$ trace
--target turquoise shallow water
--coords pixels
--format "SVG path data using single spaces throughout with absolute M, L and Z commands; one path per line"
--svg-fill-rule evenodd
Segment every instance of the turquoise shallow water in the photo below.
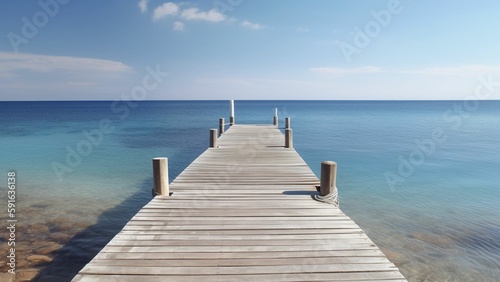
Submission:
M 361 226 L 410 281 L 495 281 L 500 275 L 500 145 L 500 101 L 480 101 L 475 108 L 460 108 L 461 101 L 424 102 L 304 101 L 236 101 L 236 120 L 240 123 L 271 123 L 275 107 L 279 108 L 280 122 L 291 116 L 295 147 L 318 176 L 321 160 L 335 160 L 338 164 L 338 184 L 342 209 Z M 103 102 L 1 102 L 0 107 L 1 188 L 5 191 L 7 172 L 13 169 L 17 174 L 18 226 L 19 258 L 26 268 L 41 268 L 40 281 L 69 281 L 120 229 L 132 215 L 151 198 L 151 157 L 168 156 L 172 179 L 208 147 L 208 130 L 217 127 L 219 117 L 228 115 L 228 101 L 154 101 L 128 105 Z M 56 251 L 46 254 L 55 260 L 51 263 L 37 266 L 25 261 L 23 257 L 41 252 L 48 246 L 55 246 Z M 103 120 L 109 124 L 108 131 L 100 136 L 96 131 Z M 81 152 L 80 159 L 66 158 L 72 150 Z M 0 218 L 5 223 L 7 213 L 1 213 Z M 59 169 L 59 178 L 54 167 Z

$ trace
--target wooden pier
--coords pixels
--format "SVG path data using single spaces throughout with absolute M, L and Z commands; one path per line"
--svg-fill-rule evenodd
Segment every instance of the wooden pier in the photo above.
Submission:
M 135 215 L 119 234 L 114 237 L 91 262 L 82 269 L 72 281 L 201 281 L 205 282 L 220 281 L 406 281 L 399 271 L 353 221 L 334 205 L 314 200 L 320 182 L 298 153 L 294 150 L 290 129 L 286 148 L 284 134 L 274 125 L 235 125 L 218 138 L 212 138 L 217 131 L 211 133 L 211 146 L 188 167 L 169 185 L 156 173 L 155 185 L 168 185 L 156 190 L 166 195 L 158 195 Z

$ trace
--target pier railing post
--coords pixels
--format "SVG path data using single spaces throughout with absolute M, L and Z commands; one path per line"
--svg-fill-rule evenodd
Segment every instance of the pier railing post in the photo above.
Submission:
M 168 158 L 153 158 L 153 195 L 156 196 L 156 195 L 169 196 L 169 188 L 168 165 Z
M 225 130 L 225 119 L 223 118 L 219 118 L 219 136 L 223 134 Z
M 290 117 L 286 117 L 285 120 L 285 129 L 289 129 L 291 128 Z
M 274 126 L 278 126 L 278 110 L 279 109 L 275 108 L 275 114 L 273 120 L 273 124 Z
M 273 124 L 274 126 L 278 126 L 278 116 L 274 116 L 273 119 Z
M 234 100 L 230 100 L 230 124 L 231 126 L 235 124 L 234 107 Z
M 289 129 L 285 129 L 285 148 L 293 148 L 293 138 L 292 129 L 288 128 Z
M 325 196 L 333 192 L 336 187 L 336 181 L 337 165 L 335 162 L 329 161 L 323 161 L 321 165 L 321 175 L 320 194 L 321 196 Z
M 217 146 L 217 134 L 218 130 L 216 129 L 210 129 L 210 148 L 216 148 Z

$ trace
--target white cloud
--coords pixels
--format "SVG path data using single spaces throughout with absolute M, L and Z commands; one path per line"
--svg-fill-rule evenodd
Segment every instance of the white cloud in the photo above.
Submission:
M 152 17 L 154 21 L 157 21 L 168 16 L 173 16 L 177 21 L 174 22 L 173 29 L 175 31 L 181 31 L 185 29 L 185 24 L 179 20 L 188 21 L 196 21 L 219 22 L 227 22 L 232 23 L 240 21 L 234 18 L 229 17 L 214 8 L 209 10 L 203 11 L 196 7 L 192 7 L 182 8 L 191 4 L 184 2 L 178 4 L 171 2 L 167 2 L 154 9 Z M 245 20 L 240 22 L 242 26 L 251 29 L 262 29 L 267 28 L 266 26 L 246 20 Z M 141 0 L 139 6 L 142 12 L 147 11 L 147 0 Z
M 186 20 L 201 20 L 213 22 L 219 22 L 224 21 L 228 18 L 226 16 L 215 9 L 212 9 L 208 11 L 201 11 L 197 8 L 190 8 L 183 10 L 180 17 Z
M 173 30 L 176 31 L 183 31 L 185 28 L 185 24 L 182 22 L 177 21 L 175 22 L 174 22 L 173 26 Z
M 390 70 L 372 66 L 368 66 L 353 68 L 323 67 L 314 67 L 310 69 L 312 72 L 321 74 L 334 75 L 366 74 L 373 73 L 380 73 L 382 72 L 390 74 L 426 75 L 427 76 L 447 76 L 470 77 L 475 77 L 486 74 L 500 74 L 500 66 L 476 65 L 462 65 L 464 66 L 448 67 L 432 67 L 417 69 L 396 69 Z
M 246 27 L 247 28 L 258 30 L 258 29 L 262 29 L 266 28 L 265 26 L 257 23 L 253 23 L 247 20 L 245 20 L 242 22 L 242 26 Z
M 364 66 L 366 67 L 351 68 L 347 68 L 325 67 L 314 67 L 310 69 L 313 72 L 321 74 L 334 75 L 344 75 L 353 74 L 374 73 L 378 73 L 382 72 L 382 69 L 378 67 L 370 66 Z
M 89 58 L 62 56 L 54 56 L 33 54 L 0 52 L 0 100 L 40 100 L 92 99 L 113 99 L 128 89 L 129 85 L 136 73 L 130 66 L 117 61 Z
M 310 29 L 305 27 L 300 27 L 295 30 L 298 32 L 305 33 L 310 32 Z
M 371 66 L 352 68 L 318 67 L 309 70 L 314 73 L 324 75 L 316 78 L 320 81 L 330 82 L 336 85 L 337 92 L 339 99 L 344 99 L 341 95 L 357 99 L 423 100 L 441 99 L 446 100 L 459 100 L 472 95 L 482 79 L 495 82 L 500 75 L 500 66 L 476 65 L 464 65 L 460 66 L 453 66 L 418 68 L 406 68 L 402 69 L 392 68 L 383 68 Z M 496 95 L 490 99 L 498 99 L 498 95 Z
M 400 71 L 400 73 L 417 74 L 425 75 L 444 76 L 452 76 L 471 77 L 475 77 L 479 75 L 486 74 L 496 73 L 496 74 L 500 73 L 500 66 L 476 65 L 462 65 L 464 66 L 448 67 L 433 67 L 421 69 L 407 70 Z
M 132 72 L 132 68 L 120 62 L 100 59 L 74 57 L 41 55 L 33 54 L 0 52 L 0 75 L 13 74 L 20 71 L 25 71 L 43 73 L 48 73 L 56 71 L 82 71 L 106 73 L 128 73 Z
M 147 3 L 148 5 L 149 0 L 140 0 L 138 4 L 139 9 L 144 13 L 145 12 L 148 10 Z
M 176 15 L 179 11 L 179 6 L 176 4 L 171 2 L 167 2 L 156 8 L 153 13 L 153 20 L 158 20 L 170 15 Z

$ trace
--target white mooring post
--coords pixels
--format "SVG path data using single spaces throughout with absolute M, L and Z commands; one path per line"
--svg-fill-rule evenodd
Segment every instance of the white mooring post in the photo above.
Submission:
M 223 118 L 219 118 L 219 136 L 223 134 L 225 130 L 225 119 Z
M 290 121 L 291 123 L 290 117 L 286 117 L 285 120 L 285 129 L 289 129 L 291 128 L 291 124 Z
M 331 161 L 323 161 L 321 165 L 321 175 L 320 194 L 321 196 L 325 196 L 333 192 L 336 187 L 336 181 L 337 165 L 335 162 Z
M 289 129 L 285 129 L 285 148 L 293 148 L 293 138 L 292 129 L 288 128 Z
M 234 100 L 230 100 L 230 124 L 231 126 L 235 124 L 235 120 L 234 107 Z
M 218 130 L 216 129 L 210 129 L 210 148 L 217 148 L 217 138 Z
M 168 165 L 168 158 L 153 158 L 153 192 L 154 196 L 159 195 L 165 196 L 169 196 L 169 188 Z
M 273 124 L 274 126 L 278 126 L 278 110 L 279 109 L 275 108 L 275 112 L 273 120 Z

